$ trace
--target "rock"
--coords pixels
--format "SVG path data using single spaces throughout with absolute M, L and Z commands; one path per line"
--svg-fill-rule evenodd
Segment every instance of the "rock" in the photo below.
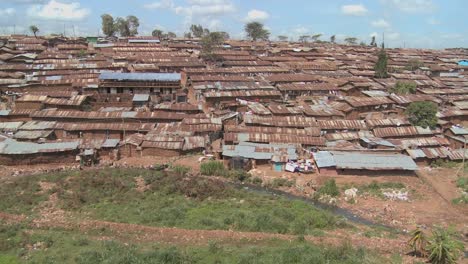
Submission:
M 356 198 L 357 196 L 358 189 L 354 188 L 350 188 L 350 189 L 345 190 L 344 195 L 345 193 L 345 199 L 348 200 L 346 199 Z
M 408 195 L 408 191 L 404 190 L 392 190 L 390 191 L 385 191 L 382 193 L 386 199 L 392 200 L 393 201 L 398 200 L 403 201 L 407 201 L 409 200 Z

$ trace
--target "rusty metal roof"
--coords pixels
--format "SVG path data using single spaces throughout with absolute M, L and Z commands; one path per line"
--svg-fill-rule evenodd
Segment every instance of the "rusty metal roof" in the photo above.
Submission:
M 390 99 L 386 97 L 363 97 L 351 96 L 347 96 L 345 97 L 344 98 L 344 102 L 345 101 L 354 107 L 379 106 L 382 105 L 391 105 L 395 103 Z
M 366 123 L 362 120 L 317 120 L 319 127 L 323 130 L 363 130 L 367 129 Z
M 301 128 L 310 127 L 317 127 L 318 125 L 316 119 L 311 117 L 295 116 L 286 116 L 282 117 L 278 116 L 274 117 L 265 117 L 254 115 L 244 115 L 244 122 L 249 125 L 255 124 L 258 125 L 277 127 L 303 127 Z
M 378 137 L 385 138 L 396 137 L 415 136 L 419 135 L 424 136 L 429 136 L 434 135 L 435 132 L 428 128 L 424 128 L 416 126 L 407 126 L 403 127 L 392 127 L 378 128 L 374 128 L 373 131 L 374 135 Z
M 276 143 L 299 144 L 311 146 L 325 146 L 325 138 L 320 137 L 300 136 L 296 135 L 278 134 L 251 133 L 225 133 L 224 140 L 230 142 L 246 142 L 269 143 Z
M 249 133 L 253 133 L 276 134 L 286 134 L 291 135 L 308 136 L 312 136 L 316 137 L 320 136 L 320 129 L 317 127 L 313 127 L 306 129 L 289 128 L 283 127 L 272 127 L 250 126 L 226 125 L 225 124 L 224 129 L 225 132 Z

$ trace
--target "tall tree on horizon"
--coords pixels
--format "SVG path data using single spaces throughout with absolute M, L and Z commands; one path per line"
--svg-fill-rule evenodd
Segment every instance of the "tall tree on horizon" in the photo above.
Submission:
M 120 36 L 125 37 L 130 37 L 135 36 L 138 34 L 139 20 L 136 16 L 132 15 L 130 15 L 125 18 L 118 17 L 116 20 L 115 25 L 115 29 L 119 32 Z
M 319 40 L 322 35 L 323 34 L 316 34 L 311 36 L 313 42 L 315 42 L 319 41 Z
M 246 33 L 248 38 L 254 41 L 261 40 L 268 40 L 270 35 L 270 32 L 266 29 L 265 29 L 263 24 L 259 22 L 250 22 L 245 25 L 244 29 Z
M 204 31 L 206 31 L 201 25 L 197 25 L 193 24 L 190 27 L 191 35 L 196 38 L 201 38 L 206 32 Z
M 103 14 L 102 16 L 101 14 L 102 24 L 102 31 L 105 36 L 109 37 L 114 35 L 116 31 L 116 29 L 114 19 L 110 14 Z
M 349 45 L 353 45 L 357 44 L 357 40 L 359 40 L 355 37 L 348 37 L 343 40 Z
M 330 38 L 330 42 L 333 43 L 335 43 L 336 39 L 336 36 L 334 35 L 333 34 Z
M 37 32 L 39 32 L 39 28 L 35 25 L 31 25 L 29 28 L 29 30 L 33 33 L 35 38 L 37 38 Z
M 277 40 L 282 41 L 287 41 L 288 39 L 288 37 L 283 35 L 280 35 L 276 37 L 279 39 Z

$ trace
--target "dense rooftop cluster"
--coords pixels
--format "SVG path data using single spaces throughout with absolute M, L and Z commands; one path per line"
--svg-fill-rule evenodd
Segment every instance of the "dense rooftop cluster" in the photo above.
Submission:
M 23 164 L 71 161 L 94 162 L 132 156 L 172 156 L 203 151 L 221 159 L 243 158 L 256 162 L 284 163 L 290 160 L 314 157 L 319 169 L 415 170 L 415 162 L 431 162 L 438 159 L 461 160 L 468 130 L 462 127 L 468 119 L 468 77 L 464 76 L 467 68 L 468 51 L 460 49 L 434 50 L 408 49 L 387 49 L 389 78 L 375 78 L 374 67 L 380 47 L 349 46 L 327 43 L 256 42 L 229 40 L 215 50 L 209 61 L 199 54 L 202 48 L 197 39 L 174 39 L 161 41 L 153 37 L 137 37 L 108 40 L 93 38 L 36 38 L 16 35 L 2 38 L 0 52 L 0 89 L 2 93 L 0 129 L 3 134 L 0 144 L 0 164 Z M 431 102 L 437 106 L 437 125 L 433 127 L 415 126 L 407 116 L 406 109 L 414 102 Z M 408 93 L 395 92 L 397 83 L 414 84 L 415 90 Z

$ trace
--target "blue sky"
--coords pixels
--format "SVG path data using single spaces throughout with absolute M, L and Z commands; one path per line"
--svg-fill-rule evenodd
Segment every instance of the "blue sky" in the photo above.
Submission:
M 243 38 L 243 25 L 249 21 L 260 21 L 271 31 L 273 39 L 280 34 L 295 39 L 300 35 L 323 34 L 322 39 L 328 39 L 332 35 L 336 35 L 339 41 L 350 35 L 368 43 L 372 35 L 376 35 L 380 44 L 384 32 L 387 46 L 394 47 L 429 48 L 468 47 L 468 20 L 466 16 L 468 0 L 330 0 L 326 1 L 308 0 L 119 0 L 0 0 L 0 34 L 19 33 L 26 33 L 29 25 L 34 24 L 38 25 L 42 34 L 64 32 L 68 35 L 97 35 L 100 28 L 100 14 L 107 13 L 117 16 L 136 15 L 140 20 L 140 35 L 150 34 L 155 27 L 182 35 L 192 23 L 201 24 L 213 30 L 221 30 L 229 32 L 233 38 Z

